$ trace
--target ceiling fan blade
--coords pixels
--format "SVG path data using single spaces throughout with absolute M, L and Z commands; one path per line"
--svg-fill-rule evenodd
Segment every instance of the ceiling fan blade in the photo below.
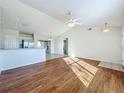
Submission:
M 73 21 L 75 20 L 71 19 L 67 22 L 75 22 Z
M 73 19 L 73 21 L 78 21 L 82 19 L 83 18 L 75 18 L 77 19 Z
M 80 25 L 82 25 L 82 23 L 76 22 L 75 23 L 75 24 Z

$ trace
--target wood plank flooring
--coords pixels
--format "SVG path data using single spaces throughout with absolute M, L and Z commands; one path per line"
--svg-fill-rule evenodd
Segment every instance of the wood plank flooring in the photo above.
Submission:
M 88 60 L 84 59 L 74 60 L 76 59 L 70 59 L 66 57 L 66 60 L 63 58 L 56 59 L 49 61 L 45 63 L 40 63 L 28 66 L 23 67 L 5 72 L 3 75 L 0 75 L 0 93 L 124 93 L 124 73 L 122 72 L 117 71 L 105 68 L 99 67 L 98 66 L 99 62 L 97 61 Z

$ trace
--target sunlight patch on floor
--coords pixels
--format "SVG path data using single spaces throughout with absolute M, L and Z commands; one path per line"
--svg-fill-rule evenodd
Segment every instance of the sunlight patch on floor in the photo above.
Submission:
M 79 64 L 84 68 L 94 75 L 95 75 L 98 69 L 98 68 L 95 67 L 89 64 L 84 62 L 85 61 L 81 61 L 77 62 Z
M 77 58 L 65 57 L 67 58 L 63 58 L 63 59 L 72 70 L 75 74 L 81 81 L 86 87 L 88 87 L 92 80 L 98 69 L 98 68 L 95 67 L 85 62 L 84 61 Z

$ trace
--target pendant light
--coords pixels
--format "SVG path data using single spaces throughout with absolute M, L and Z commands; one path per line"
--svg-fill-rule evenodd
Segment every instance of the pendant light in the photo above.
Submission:
M 16 19 L 15 28 L 17 30 L 19 30 L 20 23 L 20 19 L 18 18 Z
M 105 22 L 103 32 L 110 32 L 110 30 L 107 22 L 106 24 Z
M 48 40 L 51 41 L 53 41 L 52 34 L 52 32 L 50 32 L 50 36 Z

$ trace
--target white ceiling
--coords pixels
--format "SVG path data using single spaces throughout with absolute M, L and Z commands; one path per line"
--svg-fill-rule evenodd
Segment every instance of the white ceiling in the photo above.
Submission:
M 61 21 L 66 22 L 69 17 L 67 15 L 68 12 L 72 12 L 74 18 L 79 17 L 83 18 L 82 19 L 81 21 L 85 27 L 85 25 L 88 26 L 102 25 L 106 22 L 107 22 L 112 26 L 121 26 L 124 22 L 124 0 L 19 0 L 22 2 L 47 14 L 51 16 L 60 20 Z
M 55 37 L 63 33 L 68 29 L 66 25 L 62 22 L 40 11 L 38 11 L 38 10 L 26 5 L 21 2 L 17 0 L 0 0 L 0 7 L 1 7 L 3 11 L 2 15 L 3 15 L 2 21 L 3 25 L 4 28 L 17 29 L 24 32 L 28 32 L 32 33 L 35 32 L 40 36 L 44 36 L 48 37 L 50 36 L 50 32 L 52 32 L 52 36 Z M 16 23 L 18 23 L 18 26 L 16 26 Z M 18 21 L 19 19 L 19 23 Z
M 124 23 L 124 0 L 0 0 L 0 7 L 4 8 L 3 9 L 3 19 L 4 19 L 2 23 L 3 23 L 4 27 L 11 28 L 13 29 L 16 28 L 16 25 L 15 25 L 18 19 L 19 19 L 19 25 L 18 29 L 21 31 L 26 32 L 35 32 L 39 34 L 37 35 L 43 35 L 48 37 L 51 31 L 53 33 L 51 34 L 55 37 L 65 32 L 68 28 L 66 24 L 65 24 L 70 17 L 66 14 L 69 12 L 72 12 L 73 14 L 73 18 L 81 17 L 82 18 L 81 22 L 83 23 L 82 26 L 101 26 L 106 22 L 107 22 L 112 26 L 122 26 Z

